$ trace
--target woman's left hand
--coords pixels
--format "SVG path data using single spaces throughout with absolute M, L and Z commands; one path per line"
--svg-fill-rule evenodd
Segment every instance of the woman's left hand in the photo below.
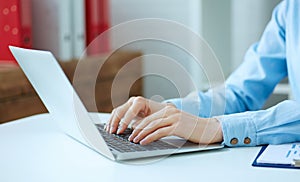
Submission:
M 135 122 L 133 126 L 132 126 L 134 130 L 129 138 L 129 140 L 135 143 L 139 143 L 142 145 L 146 145 L 161 138 L 168 136 L 174 135 L 188 140 L 195 143 L 208 144 L 220 142 L 224 139 L 223 138 L 221 126 L 218 120 L 214 118 L 201 118 L 184 112 L 171 105 L 167 105 L 162 109 L 150 115 Z

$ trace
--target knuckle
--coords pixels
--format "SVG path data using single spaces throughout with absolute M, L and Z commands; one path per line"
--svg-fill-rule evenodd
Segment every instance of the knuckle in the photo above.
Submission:
M 179 110 L 173 106 L 167 105 L 165 108 L 165 109 L 168 115 L 169 114 L 176 114 L 180 113 L 180 110 Z
M 120 115 L 121 111 L 120 112 L 120 107 L 116 107 L 118 108 L 114 108 L 112 111 L 112 114 L 118 116 Z
M 136 97 L 135 96 L 131 96 L 128 101 L 131 102 L 133 102 L 134 101 Z
M 124 120 L 123 118 L 121 121 L 120 119 L 119 126 L 121 126 L 128 124 L 124 121 Z
M 128 113 L 128 116 L 133 117 L 135 117 L 139 112 L 139 108 L 137 107 L 130 107 L 127 113 Z
M 113 128 L 119 127 L 118 126 L 118 124 L 114 123 L 110 123 L 110 127 Z
M 111 112 L 113 115 L 116 111 L 116 108 L 114 108 Z
M 138 97 L 135 97 L 134 102 L 135 102 L 139 103 L 144 101 L 144 98 L 140 96 L 136 96 Z
M 114 114 L 118 119 L 122 119 L 120 118 L 120 114 L 121 114 L 119 109 L 115 109 L 113 113 L 114 113 Z
M 178 122 L 179 121 L 181 121 L 182 115 L 179 111 L 178 113 L 173 114 L 171 117 L 171 119 Z

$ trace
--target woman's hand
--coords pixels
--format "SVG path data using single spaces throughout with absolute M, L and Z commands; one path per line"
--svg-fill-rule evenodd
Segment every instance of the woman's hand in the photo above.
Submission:
M 127 127 L 131 123 L 133 131 L 129 139 L 130 141 L 144 145 L 148 144 L 163 137 L 173 135 L 183 138 L 196 143 L 207 144 L 219 142 L 223 140 L 222 132 L 220 124 L 217 119 L 211 118 L 207 119 L 198 117 L 179 110 L 171 104 L 159 103 L 140 97 L 133 97 L 127 102 L 113 111 L 112 116 L 107 125 L 107 130 L 111 133 L 122 133 Z M 140 118 L 136 119 L 138 115 Z
M 114 109 L 112 112 L 110 120 L 106 123 L 106 131 L 110 133 L 119 133 L 117 134 L 123 133 L 128 126 L 129 124 L 136 125 L 139 120 L 138 119 L 144 118 L 160 110 L 169 104 L 164 103 L 160 103 L 141 97 L 131 97 L 126 103 Z

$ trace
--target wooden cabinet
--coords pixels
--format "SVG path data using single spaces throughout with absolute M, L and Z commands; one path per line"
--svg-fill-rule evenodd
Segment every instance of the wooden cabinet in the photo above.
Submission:
M 141 76 L 142 74 L 141 52 L 135 51 L 118 51 L 113 54 L 89 57 L 87 57 L 79 61 L 78 60 L 74 60 L 67 62 L 60 62 L 61 66 L 83 102 L 89 111 L 94 112 L 110 112 L 114 107 L 123 103 L 131 96 L 139 95 L 143 95 L 143 84 Z M 35 114 L 47 112 L 47 110 L 19 67 L 15 67 L 1 68 L 0 64 L 0 123 L 2 123 Z

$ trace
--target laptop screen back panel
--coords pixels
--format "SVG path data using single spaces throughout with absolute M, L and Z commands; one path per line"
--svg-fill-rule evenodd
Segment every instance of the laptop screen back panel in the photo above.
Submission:
M 110 151 L 99 132 L 92 122 L 86 109 L 72 86 L 60 66 L 51 52 L 25 49 L 10 46 L 10 49 L 20 66 L 47 108 L 54 120 L 65 133 L 75 139 L 109 158 L 113 160 L 115 159 L 113 155 Z

